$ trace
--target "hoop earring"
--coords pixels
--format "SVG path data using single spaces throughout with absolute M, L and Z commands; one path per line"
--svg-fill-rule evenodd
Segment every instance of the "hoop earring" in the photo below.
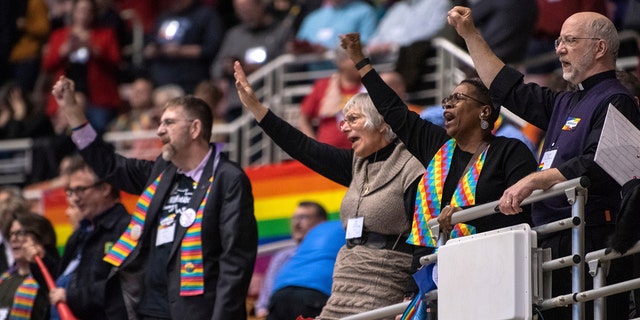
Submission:
M 485 130 L 489 128 L 489 124 L 488 121 L 482 118 L 479 120 L 481 120 L 480 122 L 480 126 L 482 130 Z

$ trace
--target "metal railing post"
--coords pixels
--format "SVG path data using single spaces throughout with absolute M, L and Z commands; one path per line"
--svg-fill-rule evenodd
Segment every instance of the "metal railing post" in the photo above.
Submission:
M 584 263 L 584 231 L 585 227 L 584 218 L 584 207 L 587 193 L 586 189 L 581 189 L 576 188 L 567 191 L 568 202 L 572 205 L 572 217 L 576 217 L 584 222 L 572 228 L 572 254 L 575 256 L 579 256 L 581 260 L 580 262 L 572 266 L 572 292 L 577 293 L 584 291 L 584 282 L 585 276 Z M 578 302 L 573 304 L 572 309 L 572 318 L 575 320 L 583 320 L 585 315 L 584 302 Z

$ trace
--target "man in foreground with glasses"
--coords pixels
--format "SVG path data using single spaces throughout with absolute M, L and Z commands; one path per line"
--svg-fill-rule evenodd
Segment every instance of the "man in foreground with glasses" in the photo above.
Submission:
M 106 281 L 110 271 L 110 266 L 102 261 L 106 252 L 118 239 L 129 223 L 130 215 L 119 201 L 120 196 L 119 190 L 101 180 L 81 157 L 77 155 L 72 158 L 69 170 L 69 182 L 65 191 L 69 205 L 77 207 L 81 220 L 77 229 L 72 233 L 65 246 L 64 254 L 58 269 L 58 277 L 56 281 L 56 288 L 51 290 L 49 295 L 51 304 L 55 305 L 61 301 L 67 303 L 76 317 L 83 319 L 108 319 L 106 302 L 104 296 L 107 294 L 111 296 L 110 303 L 116 303 L 113 308 L 124 310 L 124 304 L 121 292 L 106 292 Z M 56 314 L 56 309 L 52 307 L 51 312 Z M 51 270 L 54 275 L 57 270 Z
M 257 226 L 253 211 L 253 198 L 249 179 L 240 167 L 221 154 L 220 147 L 210 143 L 213 119 L 210 107 L 202 100 L 192 96 L 178 97 L 165 103 L 157 133 L 162 143 L 162 154 L 154 161 L 126 158 L 114 153 L 113 148 L 100 139 L 87 121 L 81 106 L 74 101 L 74 83 L 62 76 L 54 86 L 52 93 L 73 130 L 72 138 L 86 161 L 101 179 L 129 193 L 141 195 L 126 230 L 105 256 L 103 260 L 113 266 L 107 280 L 105 295 L 107 302 L 114 297 L 108 293 L 122 291 L 126 309 L 107 309 L 107 315 L 116 319 L 204 319 L 213 320 L 246 319 L 245 301 L 257 251 Z
M 538 172 L 532 173 L 505 191 L 500 201 L 500 210 L 505 214 L 517 214 L 521 212 L 520 203 L 536 189 L 546 189 L 557 183 L 582 176 L 590 177 L 589 200 L 585 206 L 586 228 L 585 253 L 605 247 L 607 238 L 613 231 L 615 218 L 620 202 L 619 185 L 594 163 L 593 159 L 610 102 L 638 128 L 640 124 L 640 114 L 632 97 L 616 78 L 615 70 L 619 44 L 618 34 L 612 22 L 604 16 L 593 12 L 576 13 L 565 20 L 559 37 L 556 42 L 556 51 L 562 66 L 563 78 L 580 88 L 575 92 L 555 92 L 532 83 L 524 84 L 522 74 L 504 64 L 491 50 L 474 25 L 469 8 L 455 7 L 448 13 L 448 21 L 465 41 L 480 78 L 490 89 L 493 100 L 534 125 L 546 131 L 546 135 Z M 571 207 L 563 196 L 534 203 L 531 214 L 535 226 L 542 225 L 571 216 Z M 539 236 L 539 247 L 551 247 L 553 259 L 571 254 L 570 230 L 566 230 L 547 236 Z M 607 319 L 628 319 L 628 292 L 607 298 Z M 630 278 L 632 264 L 624 259 L 612 261 L 607 283 L 614 283 Z M 553 296 L 572 292 L 569 267 L 553 272 Z M 570 319 L 572 308 L 556 308 L 544 312 L 544 319 Z M 590 318 L 594 313 L 588 309 L 586 313 Z M 587 288 L 593 280 L 586 279 Z

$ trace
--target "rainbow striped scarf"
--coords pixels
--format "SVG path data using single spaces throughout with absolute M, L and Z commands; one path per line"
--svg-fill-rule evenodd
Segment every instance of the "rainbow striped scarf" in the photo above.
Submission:
M 37 294 L 39 286 L 35 279 L 30 275 L 28 275 L 19 286 L 16 291 L 10 313 L 9 319 L 16 320 L 27 320 L 31 318 L 31 314 Z M 0 283 L 7 279 L 12 275 L 10 270 L 0 275 Z
M 213 177 L 210 177 L 207 191 L 196 213 L 195 221 L 187 230 L 181 244 L 181 266 L 180 271 L 181 275 L 180 296 L 192 296 L 199 295 L 204 293 L 204 281 L 203 268 L 202 245 L 201 234 L 203 213 L 213 182 Z
M 206 193 L 199 207 L 193 224 L 188 228 L 184 238 L 181 243 L 181 284 L 180 296 L 192 296 L 202 294 L 204 290 L 202 247 L 201 235 L 203 211 L 206 204 L 213 180 L 213 176 L 209 180 L 209 186 Z M 159 183 L 163 174 L 161 173 L 147 188 L 139 198 L 137 203 L 130 223 L 125 231 L 105 256 L 103 260 L 118 268 L 137 245 L 142 233 L 147 211 L 150 203 L 157 189 Z
M 135 209 L 128 227 L 118 240 L 111 248 L 105 256 L 103 260 L 117 267 L 119 267 L 126 258 L 133 250 L 137 245 L 142 233 L 147 211 L 152 198 L 154 195 L 163 174 L 161 173 L 144 191 L 139 198 L 136 204 Z
M 416 195 L 416 200 L 411 232 L 407 240 L 409 244 L 432 247 L 436 247 L 436 240 L 428 225 L 428 221 L 433 218 L 437 218 L 440 214 L 444 184 L 448 174 L 456 144 L 454 139 L 449 139 L 437 152 L 432 159 L 419 183 Z M 468 170 L 463 175 L 458 183 L 449 205 L 455 207 L 474 205 L 475 201 L 476 184 L 484 163 L 488 147 L 487 147 Z M 455 225 L 451 233 L 451 238 L 459 237 L 475 233 L 475 227 L 460 223 Z

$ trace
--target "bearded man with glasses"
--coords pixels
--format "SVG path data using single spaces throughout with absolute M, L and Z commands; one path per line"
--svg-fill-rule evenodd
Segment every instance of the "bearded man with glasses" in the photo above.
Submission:
M 545 143 L 542 150 L 540 170 L 525 177 L 504 192 L 499 205 L 501 212 L 508 215 L 521 213 L 520 203 L 536 189 L 546 189 L 557 183 L 583 176 L 590 177 L 589 199 L 585 206 L 585 253 L 606 247 L 606 240 L 613 232 L 620 203 L 620 186 L 593 161 L 607 111 L 608 105 L 612 104 L 636 126 L 640 128 L 640 114 L 631 94 L 616 78 L 615 70 L 619 44 L 618 34 L 612 22 L 605 16 L 592 12 L 579 12 L 566 19 L 555 43 L 556 53 L 562 66 L 563 78 L 579 88 L 575 92 L 556 92 L 533 83 L 525 84 L 521 73 L 507 66 L 498 58 L 480 35 L 473 23 L 470 8 L 454 7 L 448 14 L 448 21 L 465 41 L 480 78 L 491 91 L 493 101 L 499 103 L 530 123 L 546 131 Z M 571 206 L 563 195 L 534 203 L 532 207 L 532 217 L 534 225 L 539 226 L 571 216 Z M 570 230 L 555 233 L 538 237 L 539 247 L 552 248 L 552 259 L 571 254 Z M 628 319 L 629 292 L 607 297 L 607 319 Z M 632 264 L 628 257 L 612 261 L 607 280 L 608 285 L 631 278 Z M 569 267 L 553 272 L 552 296 L 556 296 L 572 292 Z M 543 312 L 544 319 L 570 319 L 572 308 L 556 308 Z M 593 317 L 592 303 L 587 303 L 586 316 Z M 587 288 L 593 283 L 589 276 L 585 283 Z

